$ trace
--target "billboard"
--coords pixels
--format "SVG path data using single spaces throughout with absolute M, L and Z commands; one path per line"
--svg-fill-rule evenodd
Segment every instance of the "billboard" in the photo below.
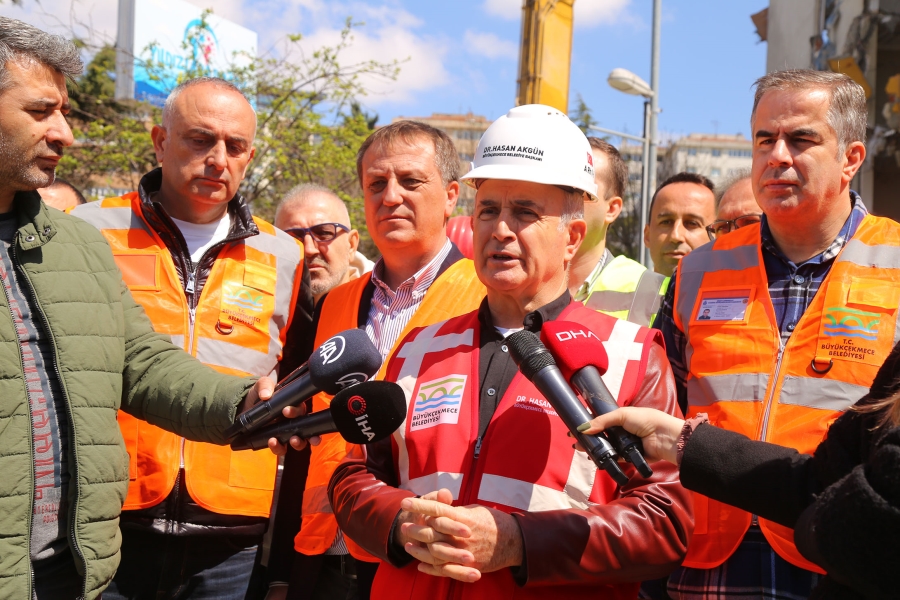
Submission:
M 133 98 L 161 106 L 171 89 L 177 85 L 179 76 L 187 71 L 202 71 L 206 74 L 228 78 L 227 72 L 235 66 L 246 66 L 257 53 L 258 36 L 255 32 L 212 14 L 203 19 L 203 9 L 182 0 L 125 0 L 132 8 L 130 53 L 133 58 Z M 123 37 L 120 23 L 120 43 Z

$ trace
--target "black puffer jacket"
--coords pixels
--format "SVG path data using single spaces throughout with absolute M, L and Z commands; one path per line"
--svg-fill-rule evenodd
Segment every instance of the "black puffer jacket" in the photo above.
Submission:
M 795 529 L 795 541 L 801 553 L 828 572 L 811 597 L 815 599 L 900 598 L 900 584 L 897 573 L 900 568 L 900 427 L 879 427 L 882 415 L 851 410 L 836 420 L 812 456 L 800 454 L 794 450 L 748 439 L 744 436 L 709 425 L 700 425 L 686 444 L 681 467 L 681 480 L 684 487 Z M 863 405 L 889 397 L 900 389 L 900 347 L 898 343 L 882 366 L 868 394 L 857 403 Z

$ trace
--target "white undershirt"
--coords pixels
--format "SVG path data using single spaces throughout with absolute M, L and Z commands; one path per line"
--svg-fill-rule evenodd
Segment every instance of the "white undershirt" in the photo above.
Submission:
M 192 223 L 172 218 L 184 238 L 191 256 L 191 260 L 195 265 L 201 259 L 206 250 L 226 238 L 230 230 L 231 223 L 229 214 L 227 212 L 220 220 L 205 224 Z
M 495 325 L 495 329 L 504 339 L 510 335 L 524 329 L 523 327 L 513 328 L 504 328 L 496 326 Z

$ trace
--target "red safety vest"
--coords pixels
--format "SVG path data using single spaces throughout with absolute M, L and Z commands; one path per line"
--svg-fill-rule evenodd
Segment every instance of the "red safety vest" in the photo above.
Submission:
M 328 550 L 334 542 L 338 529 L 327 494 L 327 486 L 336 467 L 354 447 L 337 434 L 323 435 L 320 444 L 311 448 L 310 467 L 303 499 L 301 528 L 295 539 L 295 551 L 308 555 L 319 555 Z M 419 308 L 399 337 L 398 341 L 414 328 L 445 320 L 476 309 L 485 295 L 485 288 L 477 278 L 472 261 L 461 259 L 446 269 L 430 286 Z M 331 337 L 345 330 L 357 328 L 359 307 L 363 292 L 372 275 L 367 274 L 330 291 L 323 303 L 318 322 L 315 345 L 318 346 Z M 349 552 L 359 560 L 374 561 L 378 560 L 345 538 Z M 320 392 L 313 399 L 313 412 L 328 409 L 332 396 Z
M 474 456 L 479 429 L 479 323 L 477 311 L 415 331 L 400 344 L 387 367 L 386 380 L 398 382 L 407 394 L 408 418 L 391 440 L 400 487 L 419 495 L 445 487 L 453 493 L 455 505 L 479 504 L 507 512 L 587 509 L 590 504 L 604 504 L 616 499 L 617 486 L 605 472 L 599 471 L 586 454 L 575 451 L 564 424 L 538 390 L 519 373 L 499 403 L 482 441 L 477 461 Z M 515 584 L 509 569 L 484 574 L 477 583 L 465 584 L 420 573 L 414 563 L 400 569 L 385 563 L 379 568 L 372 591 L 373 598 L 468 598 L 505 599 L 598 598 L 635 599 L 640 584 L 545 586 L 522 589 Z M 659 340 L 657 332 L 586 309 L 579 303 L 573 303 L 558 317 L 587 327 L 604 342 L 612 362 L 604 380 L 621 405 L 630 404 L 643 378 L 650 347 Z M 528 443 L 523 443 L 522 432 L 528 432 Z

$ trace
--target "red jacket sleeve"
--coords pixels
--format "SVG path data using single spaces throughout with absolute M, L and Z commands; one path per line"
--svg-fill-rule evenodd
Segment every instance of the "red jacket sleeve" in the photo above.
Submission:
M 650 479 L 641 478 L 630 465 L 623 468 L 630 477 L 629 484 L 619 489 L 619 497 L 608 504 L 594 506 L 587 510 L 570 510 L 514 514 L 523 534 L 527 568 L 526 586 L 570 583 L 616 583 L 641 581 L 666 576 L 683 561 L 693 528 L 692 503 L 689 492 L 684 489 L 679 480 L 677 467 L 666 462 L 652 463 L 654 474 Z M 673 376 L 662 346 L 651 343 L 645 377 L 631 405 L 655 408 L 680 417 Z

